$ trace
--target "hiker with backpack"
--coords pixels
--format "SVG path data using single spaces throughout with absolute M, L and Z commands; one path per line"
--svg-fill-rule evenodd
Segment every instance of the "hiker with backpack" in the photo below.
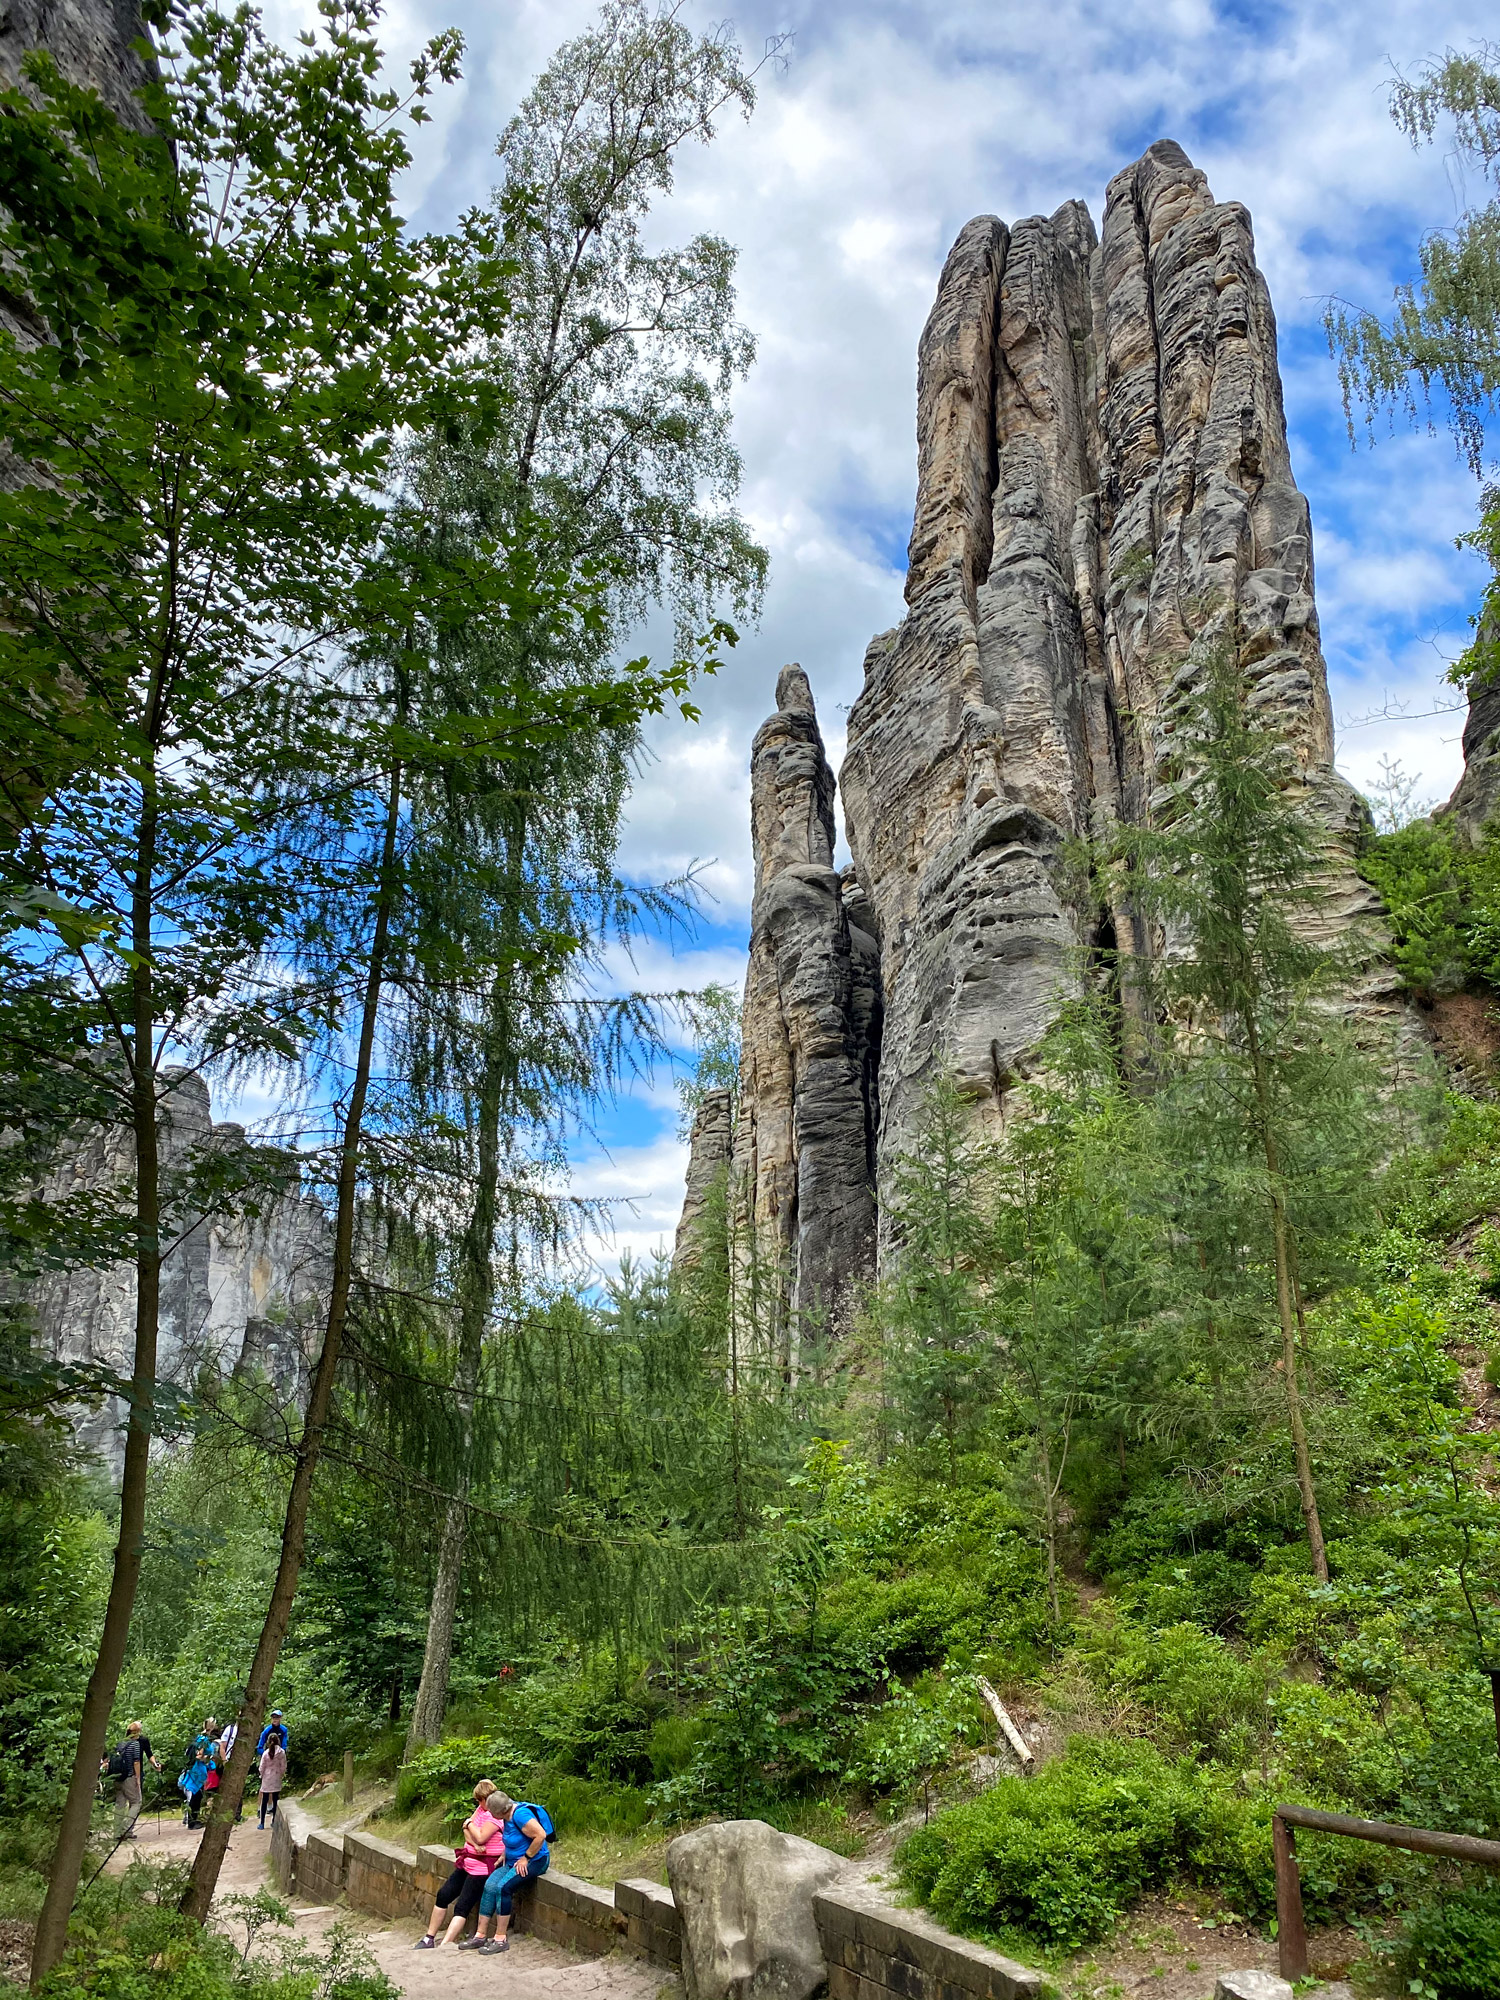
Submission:
M 142 1809 L 142 1766 L 148 1759 L 159 1774 L 162 1768 L 139 1721 L 128 1723 L 125 1738 L 110 1754 L 102 1767 L 114 1783 L 115 1828 L 117 1841 L 136 1838 L 134 1827 Z
M 431 1950 L 458 1937 L 478 1904 L 488 1876 L 505 1855 L 501 1808 L 514 1805 L 488 1778 L 477 1782 L 472 1794 L 477 1810 L 463 1826 L 463 1844 L 455 1850 L 455 1867 L 438 1892 L 426 1932 L 416 1948 Z M 452 1912 L 444 1940 L 437 1936 L 445 1912 Z
M 208 1786 L 211 1769 L 215 1774 L 213 1786 L 217 1787 L 219 1746 L 216 1721 L 211 1717 L 196 1737 L 189 1751 L 187 1766 L 177 1782 L 187 1801 L 183 1825 L 196 1830 L 201 1824 L 201 1812 L 206 1799 L 213 1798 Z
M 555 1827 L 546 1809 L 529 1803 L 518 1803 L 497 1792 L 488 1800 L 490 1813 L 503 1819 L 504 1865 L 493 1870 L 484 1883 L 479 1902 L 479 1916 L 474 1939 L 464 1941 L 459 1948 L 477 1950 L 483 1955 L 494 1955 L 509 1950 L 508 1927 L 512 1912 L 514 1888 L 517 1880 L 534 1879 L 547 1871 L 550 1860 L 549 1841 L 555 1837 Z M 493 1925 L 493 1935 L 486 1934 L 486 1925 Z

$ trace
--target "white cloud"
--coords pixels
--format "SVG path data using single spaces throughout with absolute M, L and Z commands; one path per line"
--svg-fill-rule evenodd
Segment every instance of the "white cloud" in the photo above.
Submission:
M 688 1148 L 675 1137 L 675 1129 L 644 1145 L 583 1150 L 573 1161 L 571 1187 L 576 1196 L 615 1202 L 612 1225 L 590 1236 L 586 1247 L 601 1275 L 617 1269 L 622 1254 L 628 1251 L 636 1259 L 650 1258 L 659 1248 L 670 1252 L 681 1207 Z
M 760 339 L 760 362 L 736 400 L 745 510 L 772 556 L 764 624 L 701 691 L 702 723 L 658 722 L 630 807 L 623 858 L 641 878 L 661 879 L 702 861 L 716 922 L 744 922 L 750 889 L 747 755 L 783 662 L 798 658 L 810 674 L 831 748 L 837 747 L 869 637 L 901 614 L 900 558 L 914 493 L 915 346 L 947 247 L 967 217 L 987 210 L 1012 219 L 1081 196 L 1098 219 L 1107 178 L 1157 137 L 1176 136 L 1207 172 L 1217 195 L 1249 206 L 1282 331 L 1294 466 L 1314 508 L 1322 626 L 1336 714 L 1352 721 L 1390 701 L 1412 718 L 1431 707 L 1444 662 L 1462 644 L 1479 568 L 1451 546 L 1472 517 L 1474 490 L 1445 437 L 1398 435 L 1352 455 L 1344 443 L 1337 380 L 1317 326 L 1330 294 L 1379 308 L 1413 268 L 1418 236 L 1452 221 L 1456 201 L 1439 148 L 1414 153 L 1386 116 L 1388 56 L 1408 64 L 1486 33 L 1493 11 L 1478 0 L 1315 0 L 1233 9 L 1203 0 L 1062 0 L 1044 9 L 997 8 L 986 0 L 744 0 L 734 19 L 748 51 L 785 27 L 796 34 L 785 69 L 763 72 L 754 120 L 727 119 L 714 146 L 683 155 L 676 195 L 652 221 L 662 242 L 708 227 L 740 246 L 741 311 Z M 502 10 L 470 0 L 398 0 L 385 39 L 403 62 L 417 40 L 455 18 L 468 34 L 467 83 L 439 100 L 407 192 L 415 221 L 441 227 L 490 188 L 494 136 L 552 47 L 592 18 L 593 0 L 523 0 Z M 1398 754 L 1439 794 L 1458 774 L 1455 717 L 1350 727 L 1339 746 L 1343 768 L 1369 783 L 1381 753 Z M 681 1160 L 667 1137 L 642 1150 L 580 1161 L 580 1182 L 651 1187 L 652 1219 L 628 1240 L 675 1220 Z M 709 0 L 688 0 L 683 18 L 706 29 L 720 18 Z M 279 21 L 311 12 L 306 0 L 278 0 Z

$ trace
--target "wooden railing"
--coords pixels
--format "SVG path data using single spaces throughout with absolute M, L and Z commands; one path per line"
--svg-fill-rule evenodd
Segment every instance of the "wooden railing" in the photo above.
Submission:
M 1500 1870 L 1500 1841 L 1361 1819 L 1282 1803 L 1275 1808 L 1272 1826 L 1278 1926 L 1279 1971 L 1290 1982 L 1308 1977 L 1308 1953 L 1294 1830 L 1296 1827 L 1452 1858 Z

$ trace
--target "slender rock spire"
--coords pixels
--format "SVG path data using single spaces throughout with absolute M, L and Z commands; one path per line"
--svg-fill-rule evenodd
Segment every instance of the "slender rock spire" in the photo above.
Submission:
M 873 1273 L 875 1211 L 873 1181 L 875 1040 L 879 1023 L 872 940 L 849 922 L 844 884 L 834 866 L 834 788 L 806 674 L 795 664 L 781 671 L 776 710 L 756 735 L 752 756 L 752 826 L 756 886 L 742 1029 L 740 1113 L 734 1141 L 731 1183 L 738 1298 L 760 1351 L 790 1374 L 808 1343 L 847 1324 L 852 1298 Z

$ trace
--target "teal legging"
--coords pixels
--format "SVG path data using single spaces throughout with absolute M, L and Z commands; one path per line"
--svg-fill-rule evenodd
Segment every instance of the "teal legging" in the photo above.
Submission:
M 537 1855 L 528 1859 L 528 1873 L 526 1877 L 518 1877 L 514 1865 L 508 1864 L 492 1873 L 486 1880 L 479 1907 L 479 1917 L 487 1919 L 499 1914 L 508 1916 L 512 1913 L 513 1890 L 517 1881 L 534 1879 L 547 1871 L 550 1858 L 549 1849 L 545 1844 Z

